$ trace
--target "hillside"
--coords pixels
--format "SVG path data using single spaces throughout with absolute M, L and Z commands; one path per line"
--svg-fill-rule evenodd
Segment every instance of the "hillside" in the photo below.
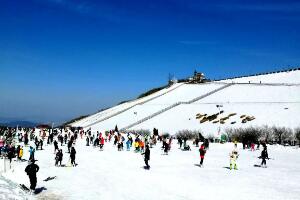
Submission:
M 73 126 L 80 126 L 86 129 L 91 128 L 93 132 L 102 131 L 113 129 L 116 124 L 121 129 L 150 129 L 157 128 L 162 132 L 167 132 L 174 134 L 178 131 L 184 129 L 196 130 L 201 129 L 207 135 L 217 135 L 219 127 L 221 132 L 230 127 L 241 127 L 266 125 L 271 126 L 284 126 L 292 128 L 300 125 L 297 117 L 300 110 L 300 70 L 292 70 L 290 71 L 221 80 L 212 82 L 199 84 L 177 83 L 168 88 L 163 89 L 148 96 L 113 107 L 107 110 L 95 114 L 71 124 Z M 219 111 L 216 105 L 221 105 L 224 112 L 213 120 L 209 121 L 203 120 L 204 116 L 196 118 L 196 114 L 209 116 L 218 113 Z M 243 120 L 242 116 L 247 117 L 252 120 Z M 220 122 L 221 117 L 226 119 Z M 229 114 L 233 115 L 227 118 Z

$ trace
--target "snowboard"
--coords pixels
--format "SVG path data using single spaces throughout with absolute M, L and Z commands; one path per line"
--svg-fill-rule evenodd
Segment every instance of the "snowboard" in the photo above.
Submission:
M 19 184 L 20 188 L 27 193 L 34 194 L 35 195 L 40 193 L 44 190 L 46 190 L 46 188 L 45 187 L 37 188 L 34 190 L 35 191 L 31 193 L 31 191 L 28 187 L 23 184 Z
M 26 192 L 30 192 L 30 189 L 26 186 L 23 184 L 19 184 L 19 185 L 22 190 Z
M 267 168 L 267 166 L 257 165 L 259 164 L 254 164 L 254 168 L 255 167 Z
M 51 180 L 56 179 L 56 176 L 52 176 L 54 177 L 48 177 L 44 180 L 42 180 L 46 182 Z
M 197 164 L 193 164 L 198 167 L 203 168 L 203 165 Z

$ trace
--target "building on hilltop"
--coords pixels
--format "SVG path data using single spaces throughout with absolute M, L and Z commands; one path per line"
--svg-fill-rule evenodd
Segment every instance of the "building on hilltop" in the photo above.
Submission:
M 199 72 L 198 73 L 195 69 L 193 77 L 190 77 L 189 79 L 189 83 L 201 83 L 209 81 L 210 80 L 206 79 L 204 73 Z

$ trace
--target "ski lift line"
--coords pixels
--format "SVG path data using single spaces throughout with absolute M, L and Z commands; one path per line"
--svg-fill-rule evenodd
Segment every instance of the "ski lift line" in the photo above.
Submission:
M 234 83 L 230 83 L 223 86 L 205 94 L 195 98 L 189 101 L 185 102 L 178 102 L 171 105 L 163 109 L 148 116 L 140 120 L 125 127 L 121 128 L 121 130 L 125 130 L 131 128 L 148 120 L 156 116 L 173 108 L 179 105 L 184 104 L 190 104 L 201 99 L 213 94 L 228 87 L 232 85 L 234 85 Z
M 89 127 L 98 123 L 106 120 L 111 118 L 124 112 L 138 105 L 142 105 L 142 104 L 157 98 L 166 94 L 180 87 L 186 83 L 182 83 L 184 84 L 179 84 L 179 85 L 163 93 L 152 98 L 146 100 L 142 102 L 139 102 L 133 105 L 126 108 L 115 113 L 103 118 L 104 119 L 97 120 L 87 125 L 83 126 L 83 128 L 85 128 Z

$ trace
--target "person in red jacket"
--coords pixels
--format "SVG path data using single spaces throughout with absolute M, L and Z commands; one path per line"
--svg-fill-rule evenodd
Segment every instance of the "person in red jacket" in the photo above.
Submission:
M 199 150 L 200 154 L 200 160 L 201 158 L 200 163 L 200 167 L 204 166 L 203 165 L 203 162 L 206 151 L 205 146 L 206 145 L 202 144 Z
M 104 137 L 101 137 L 100 140 L 100 150 L 102 150 L 104 145 Z

